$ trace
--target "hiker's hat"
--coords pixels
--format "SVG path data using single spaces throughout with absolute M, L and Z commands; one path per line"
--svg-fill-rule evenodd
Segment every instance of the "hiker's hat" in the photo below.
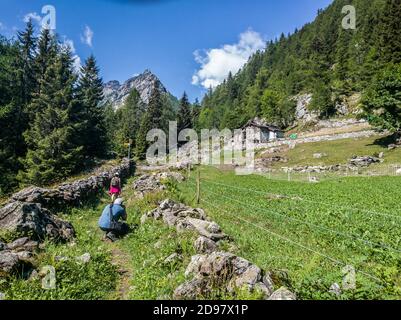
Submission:
M 122 205 L 124 203 L 124 199 L 122 198 L 118 198 L 114 201 L 114 205 Z

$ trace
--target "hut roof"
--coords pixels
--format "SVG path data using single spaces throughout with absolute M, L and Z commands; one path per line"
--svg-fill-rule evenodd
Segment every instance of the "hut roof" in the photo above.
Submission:
M 259 118 L 255 118 L 250 120 L 241 128 L 244 129 L 245 129 L 249 127 L 256 127 L 261 129 L 265 129 L 274 132 L 278 132 L 282 131 L 279 127 L 269 124 L 264 120 Z

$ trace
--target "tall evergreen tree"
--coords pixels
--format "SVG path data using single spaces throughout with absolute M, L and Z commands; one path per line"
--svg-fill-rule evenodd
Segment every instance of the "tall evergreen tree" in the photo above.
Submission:
M 152 93 L 149 101 L 149 105 L 147 109 L 142 118 L 139 130 L 137 134 L 135 153 L 138 158 L 142 159 L 145 157 L 148 144 L 146 137 L 149 131 L 153 129 L 160 129 L 162 124 L 162 117 L 163 101 L 160 90 L 159 85 L 156 85 Z
M 36 113 L 31 128 L 25 133 L 25 137 L 28 144 L 28 152 L 24 162 L 25 168 L 25 172 L 20 172 L 19 177 L 22 183 L 32 183 L 38 185 L 44 185 L 65 178 L 81 166 L 82 160 L 82 148 L 74 143 L 74 137 L 77 132 L 77 125 L 74 121 L 73 113 L 76 108 L 76 102 L 74 95 L 76 77 L 73 71 L 73 61 L 71 57 L 71 52 L 67 49 L 62 52 L 54 59 L 52 64 L 48 66 L 40 84 L 41 90 L 40 94 L 34 98 L 35 105 L 42 111 Z
M 386 63 L 390 62 L 395 63 L 401 63 L 401 0 L 386 0 L 386 3 L 382 17 L 380 32 L 381 39 L 380 43 L 381 47 L 381 55 L 382 61 Z
M 188 128 L 192 128 L 193 124 L 192 122 L 192 118 L 191 105 L 188 99 L 186 92 L 185 91 L 180 101 L 180 105 L 179 110 L 177 116 L 177 120 L 178 132 Z
M 140 125 L 140 120 L 143 113 L 141 105 L 140 96 L 137 90 L 133 89 L 127 98 L 124 104 L 115 114 L 115 121 L 110 129 L 112 133 L 114 144 L 114 148 L 120 156 L 127 156 L 127 149 L 126 144 L 131 140 L 133 141 L 132 150 L 134 150 L 136 146 L 135 141 Z
M 103 82 L 99 75 L 99 69 L 96 64 L 96 60 L 92 54 L 85 62 L 85 64 L 81 69 L 81 73 L 78 84 L 78 97 L 80 104 L 82 121 L 84 122 L 83 129 L 81 133 L 83 148 L 84 146 L 84 153 L 88 158 L 97 157 L 104 157 L 107 151 L 107 134 L 103 110 L 99 105 L 103 98 Z
M 35 88 L 36 79 L 35 74 L 34 62 L 36 46 L 36 39 L 34 35 L 34 29 L 33 24 L 31 20 L 29 20 L 24 31 L 17 33 L 18 40 L 19 52 L 17 63 L 18 69 L 18 75 L 21 86 L 21 92 L 19 97 L 25 106 L 30 100 L 33 92 Z

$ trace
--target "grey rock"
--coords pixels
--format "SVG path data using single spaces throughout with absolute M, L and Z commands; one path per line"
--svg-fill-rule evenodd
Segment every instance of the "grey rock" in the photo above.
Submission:
M 40 239 L 49 238 L 56 241 L 69 241 L 75 236 L 75 232 L 71 224 L 56 217 L 50 214 L 50 212 L 39 204 L 25 203 L 17 201 L 19 202 L 13 202 L 0 209 L 0 229 L 14 234 L 18 234 L 35 239 Z
M 216 223 L 187 217 L 182 221 L 177 226 L 178 231 L 187 230 L 193 230 L 197 231 L 200 235 L 210 239 L 214 241 L 219 241 L 223 239 L 227 238 L 227 236 L 221 232 L 220 227 Z
M 6 297 L 5 293 L 0 292 L 0 301 L 2 301 L 6 300 Z
M 274 292 L 267 300 L 296 300 L 296 295 L 284 287 L 282 287 Z
M 182 261 L 182 257 L 181 255 L 177 253 L 173 253 L 164 260 L 164 264 L 169 264 L 169 265 L 173 264 L 177 264 L 178 262 Z
M 190 281 L 186 282 L 178 287 L 174 292 L 174 296 L 173 294 L 174 299 L 179 300 L 192 300 L 196 299 L 200 297 L 205 297 L 210 291 L 211 290 L 210 285 L 206 279 L 202 278 L 195 278 Z
M 91 255 L 88 253 L 87 253 L 83 254 L 83 255 L 76 258 L 77 260 L 78 261 L 84 264 L 85 264 L 89 263 L 91 259 Z
M 217 250 L 218 247 L 216 242 L 215 242 L 210 239 L 203 236 L 201 236 L 196 240 L 194 245 L 197 252 L 198 253 L 200 254 L 211 253 Z
M 7 276 L 13 274 L 22 274 L 22 271 L 26 271 L 32 267 L 32 254 L 28 252 L 20 252 L 16 253 L 8 250 L 0 251 L 0 276 Z
M 329 289 L 329 293 L 331 293 L 337 296 L 340 296 L 342 292 L 340 285 L 337 283 L 335 283 L 331 285 Z
M 370 164 L 379 163 L 383 160 L 382 159 L 370 156 L 362 156 L 360 157 L 355 157 L 349 161 L 349 164 L 353 166 L 362 167 L 366 167 L 372 165 Z

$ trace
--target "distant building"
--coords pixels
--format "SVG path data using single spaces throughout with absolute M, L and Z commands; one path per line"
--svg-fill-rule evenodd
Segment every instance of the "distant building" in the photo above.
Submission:
M 254 131 L 254 143 L 265 143 L 273 141 L 279 139 L 284 138 L 284 132 L 278 126 L 270 125 L 260 118 L 256 118 L 251 120 L 241 128 L 245 134 L 247 128 L 252 128 Z

